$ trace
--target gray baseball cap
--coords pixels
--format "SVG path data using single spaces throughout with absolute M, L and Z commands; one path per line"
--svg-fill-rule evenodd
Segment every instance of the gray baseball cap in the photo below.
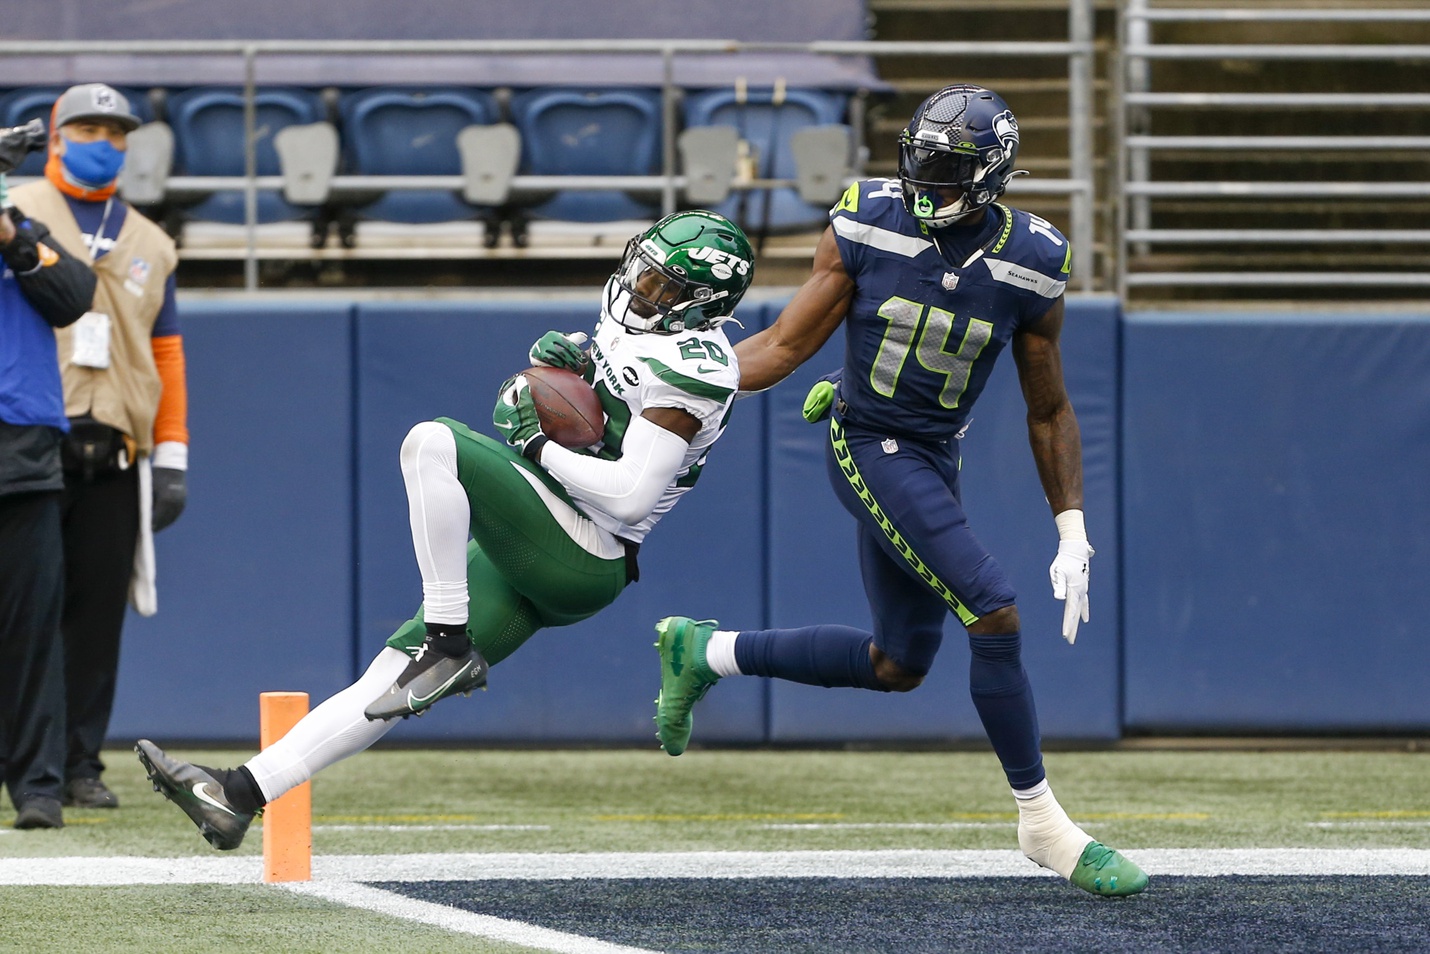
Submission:
M 84 119 L 102 119 L 117 122 L 127 133 L 141 126 L 141 120 L 131 112 L 129 102 L 125 96 L 110 86 L 100 83 L 91 83 L 72 87 L 64 92 L 56 102 L 52 125 L 56 129 L 68 123 Z

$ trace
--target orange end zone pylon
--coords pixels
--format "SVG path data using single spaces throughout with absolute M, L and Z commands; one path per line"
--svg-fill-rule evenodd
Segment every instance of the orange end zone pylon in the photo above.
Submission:
M 303 783 L 271 802 L 264 809 L 262 831 L 265 882 L 311 881 L 311 783 Z M 260 696 L 260 746 L 265 749 L 279 740 L 308 713 L 309 696 L 302 692 L 262 692 Z

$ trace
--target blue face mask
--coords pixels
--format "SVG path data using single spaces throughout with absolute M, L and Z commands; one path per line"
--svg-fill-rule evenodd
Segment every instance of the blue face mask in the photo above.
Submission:
M 103 187 L 114 181 L 125 163 L 126 153 L 115 148 L 107 139 L 80 143 L 65 138 L 65 152 L 60 158 L 69 175 L 82 184 L 95 188 Z

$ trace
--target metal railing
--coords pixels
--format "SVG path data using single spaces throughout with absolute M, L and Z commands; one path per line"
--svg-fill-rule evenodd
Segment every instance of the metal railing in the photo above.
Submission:
M 1156 199 L 1236 198 L 1247 202 L 1261 199 L 1430 198 L 1430 181 L 1309 181 L 1305 180 L 1163 181 L 1153 175 L 1153 155 L 1163 152 L 1285 151 L 1289 156 L 1351 151 L 1366 155 L 1426 151 L 1430 136 L 1160 136 L 1147 133 L 1151 111 L 1158 108 L 1271 109 L 1315 116 L 1318 111 L 1362 107 L 1411 109 L 1430 105 L 1430 93 L 1393 91 L 1377 92 L 1173 92 L 1152 90 L 1152 62 L 1177 60 L 1302 61 L 1313 63 L 1360 61 L 1430 61 L 1430 45 L 1390 43 L 1157 43 L 1153 25 L 1171 23 L 1224 24 L 1430 24 L 1430 9 L 1308 8 L 1300 9 L 1154 8 L 1149 0 L 1125 0 L 1119 45 L 1124 67 L 1115 78 L 1123 84 L 1119 114 L 1119 153 L 1122 175 L 1117 253 L 1119 293 L 1141 286 L 1341 286 L 1430 287 L 1430 267 L 1422 271 L 1139 271 L 1132 266 L 1155 246 L 1218 244 L 1289 246 L 1426 244 L 1430 231 L 1410 228 L 1195 229 L 1156 227 L 1153 204 Z
M 245 289 L 258 288 L 257 192 L 283 189 L 283 177 L 257 175 L 257 61 L 264 56 L 396 55 L 411 56 L 444 54 L 488 56 L 523 54 L 637 54 L 661 58 L 663 110 L 661 172 L 652 176 L 516 176 L 510 185 L 517 190 L 645 190 L 660 193 L 662 211 L 673 211 L 686 182 L 677 169 L 676 144 L 678 90 L 674 65 L 678 56 L 716 56 L 736 54 L 810 54 L 818 56 L 968 56 L 1066 59 L 1068 63 L 1070 140 L 1068 179 L 1014 180 L 1014 193 L 1068 195 L 1075 272 L 1085 289 L 1092 288 L 1095 191 L 1093 168 L 1093 0 L 1069 0 L 1069 40 L 1065 42 L 928 42 L 854 41 L 800 43 L 721 40 L 409 41 L 135 41 L 103 42 L 0 41 L 0 56 L 170 55 L 241 56 L 244 75 L 245 175 L 238 177 L 174 176 L 167 181 L 171 190 L 244 190 L 246 245 L 244 260 Z M 438 189 L 462 190 L 461 176 L 338 176 L 331 181 L 335 189 L 401 190 Z M 788 179 L 737 179 L 731 187 L 744 190 L 794 186 Z

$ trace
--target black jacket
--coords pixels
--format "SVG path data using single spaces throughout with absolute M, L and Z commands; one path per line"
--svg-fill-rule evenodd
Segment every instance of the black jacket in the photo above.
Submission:
M 54 327 L 63 327 L 75 322 L 91 307 L 97 282 L 94 274 L 87 264 L 73 256 L 49 237 L 49 230 L 37 221 L 24 226 L 25 218 L 15 207 L 4 211 L 15 222 L 17 235 L 10 243 L 0 246 L 0 257 L 14 274 L 22 293 L 44 320 Z M 17 426 L 0 421 L 0 495 L 23 492 L 60 490 L 63 486 L 60 453 L 61 433 L 54 428 L 41 425 Z M 42 262 L 41 242 L 59 259 L 47 265 Z

